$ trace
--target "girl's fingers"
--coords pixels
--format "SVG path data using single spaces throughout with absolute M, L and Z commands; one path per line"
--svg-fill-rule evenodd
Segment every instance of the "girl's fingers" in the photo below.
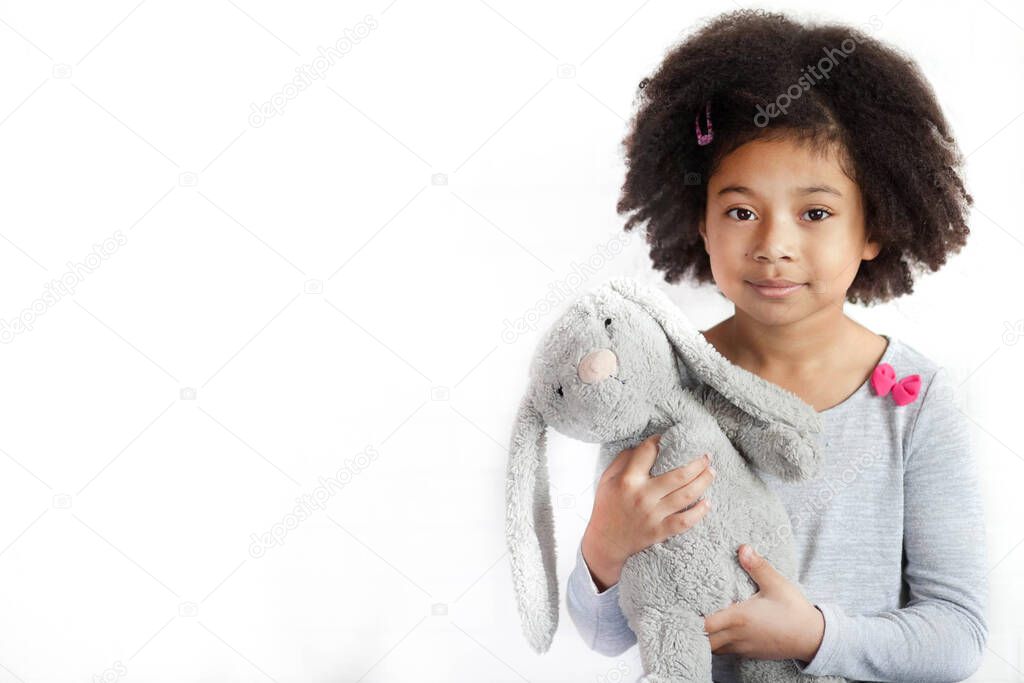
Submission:
M 612 461 L 606 469 L 604 476 L 611 477 L 619 474 L 634 473 L 650 478 L 650 470 L 657 457 L 661 434 L 654 434 L 633 447 L 622 450 Z
M 708 467 L 699 473 L 697 477 L 687 484 L 660 499 L 657 508 L 662 514 L 667 515 L 684 510 L 700 499 L 712 482 L 715 476 L 714 468 Z
M 623 470 L 624 475 L 639 478 L 649 479 L 651 469 L 657 457 L 660 447 L 661 434 L 654 434 L 641 442 L 631 450 L 631 455 L 628 459 Z
M 655 542 L 661 542 L 672 536 L 683 533 L 697 524 L 710 510 L 710 502 L 706 499 L 685 510 L 668 515 L 662 520 L 659 536 Z
M 710 648 L 714 654 L 728 654 L 736 652 L 731 648 L 733 635 L 732 629 L 726 629 L 709 635 L 709 640 Z
M 710 467 L 710 457 L 706 454 L 686 464 L 668 471 L 652 479 L 652 485 L 656 494 L 663 499 L 676 491 L 692 482 Z M 678 505 L 675 509 L 681 509 L 685 505 Z

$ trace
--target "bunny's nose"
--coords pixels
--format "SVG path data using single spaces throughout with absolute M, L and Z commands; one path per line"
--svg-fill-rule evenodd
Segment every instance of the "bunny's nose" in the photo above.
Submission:
M 580 361 L 578 367 L 578 376 L 584 383 L 593 384 L 603 381 L 617 372 L 617 356 L 609 349 L 600 349 L 587 353 Z

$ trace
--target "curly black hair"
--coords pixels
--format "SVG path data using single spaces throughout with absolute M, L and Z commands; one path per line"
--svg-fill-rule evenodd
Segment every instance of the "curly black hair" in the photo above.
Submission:
M 871 304 L 913 292 L 913 271 L 937 270 L 967 242 L 969 208 L 973 203 L 962 178 L 963 157 L 931 87 L 912 58 L 848 25 L 801 23 L 779 13 L 741 9 L 712 18 L 670 50 L 652 77 L 640 81 L 637 109 L 623 143 L 627 172 L 616 211 L 631 214 L 623 229 L 628 231 L 645 220 L 652 264 L 672 284 L 688 273 L 699 283 L 713 283 L 710 261 L 697 228 L 705 213 L 707 182 L 725 156 L 750 140 L 788 137 L 810 144 L 815 150 L 837 150 L 842 170 L 859 186 L 864 202 L 866 235 L 882 247 L 876 259 L 863 261 L 845 297 L 849 302 Z M 710 108 L 714 141 L 699 146 L 694 124 L 698 116 L 705 133 L 705 111 Z

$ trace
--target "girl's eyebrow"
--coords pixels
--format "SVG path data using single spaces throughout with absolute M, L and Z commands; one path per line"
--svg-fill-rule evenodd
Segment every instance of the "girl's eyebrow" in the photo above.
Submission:
M 807 195 L 817 193 L 830 193 L 842 198 L 841 192 L 831 186 L 822 183 L 812 186 L 794 189 L 794 194 Z M 738 185 L 729 185 L 719 190 L 715 195 L 718 196 L 731 192 L 748 195 L 754 197 L 758 194 L 746 186 Z

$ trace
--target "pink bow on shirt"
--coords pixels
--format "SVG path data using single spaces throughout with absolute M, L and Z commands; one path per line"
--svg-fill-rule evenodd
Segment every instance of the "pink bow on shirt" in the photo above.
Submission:
M 877 365 L 871 376 L 871 383 L 877 395 L 885 395 L 891 392 L 894 402 L 900 406 L 913 402 L 918 396 L 921 384 L 921 380 L 919 374 L 912 374 L 897 380 L 894 368 L 889 364 L 884 362 Z

